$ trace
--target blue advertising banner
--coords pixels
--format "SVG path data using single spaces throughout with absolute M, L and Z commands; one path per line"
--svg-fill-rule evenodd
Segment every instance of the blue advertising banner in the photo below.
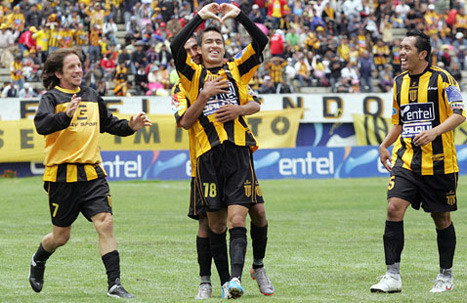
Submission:
M 259 150 L 254 153 L 254 164 L 259 179 L 281 179 L 285 178 L 308 179 L 323 179 L 381 177 L 387 177 L 388 173 L 379 161 L 378 147 L 370 146 L 363 146 L 359 147 L 332 148 L 324 147 L 304 147 L 285 149 L 269 149 Z M 191 169 L 188 151 L 102 151 L 103 160 L 102 165 L 107 172 L 109 181 L 132 180 L 188 180 L 191 175 Z M 24 177 L 42 175 L 44 168 L 41 164 L 27 162 L 22 163 L 0 163 L 0 177 Z M 461 168 L 467 167 L 467 145 L 459 145 L 457 149 L 458 164 L 461 169 L 460 174 L 466 174 L 467 172 Z

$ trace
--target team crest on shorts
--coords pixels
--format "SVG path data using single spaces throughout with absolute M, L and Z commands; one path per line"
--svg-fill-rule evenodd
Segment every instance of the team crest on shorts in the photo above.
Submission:
M 252 193 L 252 182 L 251 182 L 248 180 L 247 179 L 244 183 L 245 196 L 249 197 L 247 198 L 251 197 Z
M 456 195 L 454 191 L 448 191 L 450 192 L 446 193 L 447 204 L 452 206 L 453 205 L 455 204 L 456 200 Z

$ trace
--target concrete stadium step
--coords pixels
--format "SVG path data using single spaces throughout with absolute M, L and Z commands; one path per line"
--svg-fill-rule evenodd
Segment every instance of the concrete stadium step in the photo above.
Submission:
M 118 31 L 125 31 L 125 24 L 117 24 L 117 27 Z

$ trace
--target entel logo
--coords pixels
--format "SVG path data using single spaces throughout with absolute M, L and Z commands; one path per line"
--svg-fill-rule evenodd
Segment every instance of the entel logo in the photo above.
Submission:
M 125 178 L 142 178 L 142 159 L 141 155 L 136 155 L 136 161 L 132 160 L 125 160 L 127 161 L 120 160 L 120 155 L 116 154 L 113 161 L 106 161 L 101 163 L 107 173 L 109 178 L 121 178 L 121 176 Z
M 299 175 L 297 174 L 306 175 L 312 175 L 314 170 L 318 175 L 334 175 L 334 164 L 333 151 L 328 151 L 328 157 L 318 157 L 314 158 L 311 152 L 307 152 L 306 158 L 283 158 L 279 160 L 279 173 L 284 176 Z

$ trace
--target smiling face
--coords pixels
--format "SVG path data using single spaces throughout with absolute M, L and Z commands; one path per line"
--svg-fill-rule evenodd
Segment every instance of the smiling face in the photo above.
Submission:
M 83 72 L 80 60 L 78 56 L 74 54 L 69 54 L 64 58 L 63 63 L 63 68 L 62 72 L 55 72 L 55 76 L 60 79 L 60 87 L 71 90 L 75 90 L 81 85 L 83 74 Z
M 196 39 L 192 37 L 185 43 L 184 47 L 186 51 L 190 56 L 192 59 L 196 64 L 200 64 L 201 60 L 201 56 L 200 49 L 198 43 Z
M 419 52 L 416 46 L 417 37 L 413 36 L 408 36 L 410 37 L 405 37 L 401 43 L 401 49 L 400 53 L 401 61 L 401 67 L 403 70 L 407 70 L 410 74 L 414 75 L 422 73 L 428 64 L 426 56 L 427 56 L 427 51 L 423 51 Z
M 201 52 L 204 65 L 208 68 L 220 66 L 223 64 L 223 59 L 225 52 L 225 48 L 223 39 L 221 34 L 215 31 L 208 31 L 203 34 L 201 46 Z

